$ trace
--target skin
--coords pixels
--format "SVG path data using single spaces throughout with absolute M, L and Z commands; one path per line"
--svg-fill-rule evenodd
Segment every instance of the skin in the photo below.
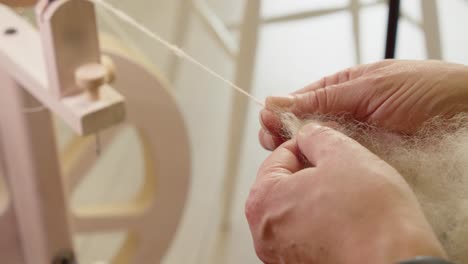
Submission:
M 262 261 L 269 264 L 292 263 L 322 264 L 383 263 L 390 263 L 420 255 L 445 257 L 445 253 L 434 234 L 410 188 L 396 170 L 355 141 L 328 127 L 312 124 L 303 128 L 295 139 L 286 142 L 276 149 L 261 166 L 246 205 L 246 214 L 252 233 L 257 254 Z M 304 157 L 311 166 L 304 166 Z
M 353 118 L 380 126 L 398 133 L 412 134 L 423 123 L 432 117 L 440 115 L 448 117 L 467 110 L 468 100 L 468 71 L 465 66 L 434 61 L 400 61 L 388 60 L 372 64 L 357 66 L 324 78 L 317 82 L 286 97 L 271 97 L 267 99 L 266 109 L 262 110 L 260 119 L 263 127 L 259 133 L 260 142 L 266 149 L 274 150 L 260 168 L 245 207 L 257 254 L 264 263 L 347 263 L 391 263 L 420 255 L 446 257 L 444 250 L 435 236 L 410 188 L 397 171 L 358 143 L 331 128 L 315 124 L 305 126 L 294 139 L 286 141 L 279 136 L 281 128 L 276 110 L 290 111 L 299 116 L 314 113 L 332 114 L 347 113 Z
M 271 151 L 285 141 L 280 137 L 281 125 L 275 112 L 278 110 L 294 112 L 298 117 L 312 113 L 333 114 L 347 113 L 357 120 L 370 123 L 400 133 L 411 134 L 426 120 L 439 115 L 449 117 L 455 114 L 468 111 L 468 93 L 466 88 L 468 81 L 468 69 L 465 65 L 453 64 L 437 61 L 412 61 L 387 60 L 376 63 L 356 66 L 326 77 L 312 84 L 285 97 L 269 97 L 266 101 L 266 108 L 260 112 L 260 120 L 263 128 L 260 130 L 259 137 L 261 145 Z

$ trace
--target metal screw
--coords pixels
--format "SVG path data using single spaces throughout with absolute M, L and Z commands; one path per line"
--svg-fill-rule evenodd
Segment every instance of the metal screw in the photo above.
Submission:
M 66 252 L 59 253 L 54 259 L 52 263 L 53 264 L 77 264 L 74 254 L 70 251 L 64 251 Z
M 4 32 L 5 35 L 15 35 L 17 33 L 17 29 L 16 29 L 12 27 L 5 29 Z

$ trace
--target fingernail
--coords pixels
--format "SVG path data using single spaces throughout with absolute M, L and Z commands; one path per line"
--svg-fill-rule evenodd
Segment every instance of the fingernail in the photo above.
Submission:
M 278 108 L 282 108 L 282 109 L 291 107 L 294 103 L 294 96 L 289 95 L 287 96 L 271 96 L 266 98 L 266 108 L 273 109 Z
M 269 132 L 269 127 L 273 126 L 272 125 L 272 120 L 274 120 L 275 119 L 277 115 L 273 112 L 271 110 L 265 109 L 260 112 L 260 122 L 263 128 L 268 132 Z M 268 124 L 268 126 L 265 125 L 265 120 Z
M 267 129 L 263 121 L 263 118 L 264 120 L 266 114 L 265 112 L 269 110 L 262 110 L 260 113 L 259 117 L 259 121 L 261 125 L 261 126 L 264 130 L 268 130 Z
M 262 134 L 263 142 L 264 146 L 266 149 L 271 151 L 275 149 L 275 143 L 273 137 L 269 133 L 262 129 L 263 136 Z

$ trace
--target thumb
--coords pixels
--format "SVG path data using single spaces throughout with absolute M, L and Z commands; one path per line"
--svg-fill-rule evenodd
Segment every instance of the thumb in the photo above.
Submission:
M 299 132 L 297 136 L 297 142 L 300 152 L 305 156 L 312 166 L 317 166 L 321 163 L 332 160 L 341 159 L 348 155 L 355 156 L 356 152 L 369 151 L 357 142 L 343 134 L 329 127 L 323 126 L 316 123 L 312 123 L 303 127 Z
M 266 102 L 266 109 L 275 112 L 282 112 L 286 111 L 294 113 L 297 116 L 302 116 L 315 113 L 326 114 L 336 114 L 344 112 L 354 114 L 360 112 L 358 108 L 365 99 L 366 94 L 363 88 L 365 84 L 359 78 L 351 81 L 313 90 L 302 93 L 294 94 L 283 97 L 267 97 Z

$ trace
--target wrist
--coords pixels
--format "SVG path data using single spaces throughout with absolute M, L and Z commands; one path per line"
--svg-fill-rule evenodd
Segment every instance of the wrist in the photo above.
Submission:
M 336 263 L 394 263 L 419 256 L 428 256 L 442 258 L 447 258 L 446 253 L 434 233 L 425 219 L 410 217 L 400 214 L 397 220 L 394 214 L 390 218 L 388 215 L 384 221 L 372 221 L 381 225 L 371 229 L 372 224 L 367 223 L 367 228 L 359 230 L 359 235 L 352 231 L 350 235 L 358 240 L 351 239 L 349 244 L 343 246 L 348 250 L 341 250 L 340 254 L 342 258 Z
M 405 217 L 396 222 L 394 228 L 388 230 L 389 239 L 386 240 L 387 248 L 389 248 L 388 263 L 393 263 L 418 256 L 426 256 L 442 258 L 447 258 L 445 251 L 436 236 L 429 224 L 422 214 L 414 218 L 409 218 Z M 414 219 L 421 219 L 418 221 Z

